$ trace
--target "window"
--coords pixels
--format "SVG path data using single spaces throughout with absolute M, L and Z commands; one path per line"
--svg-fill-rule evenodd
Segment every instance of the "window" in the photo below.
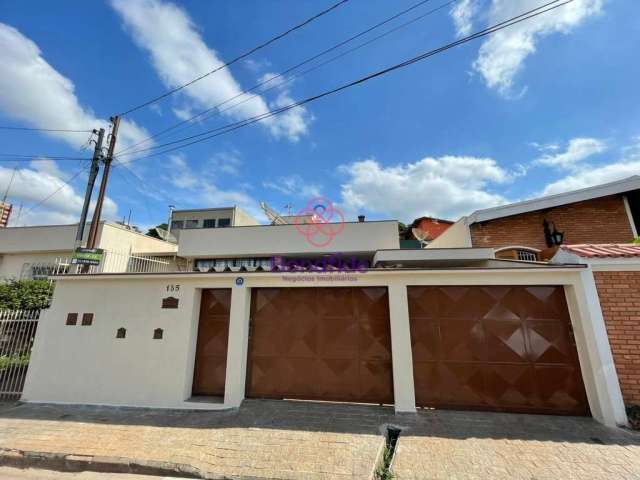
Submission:
M 231 223 L 231 222 L 230 218 L 221 218 L 219 219 L 218 220 L 218 227 L 229 227 Z
M 156 328 L 154 331 L 153 335 L 153 339 L 162 339 L 163 337 L 163 329 L 159 328 Z
M 124 327 L 120 327 L 122 328 L 117 329 L 116 336 L 117 339 L 122 339 L 126 338 L 126 330 Z
M 499 249 L 495 251 L 495 257 L 498 259 L 502 259 L 515 260 L 529 262 L 534 262 L 539 261 L 539 251 L 535 249 L 526 247 L 512 246 L 514 247 L 507 247 Z
M 77 325 L 78 313 L 68 313 L 66 321 L 66 325 L 70 326 Z
M 198 220 L 186 220 L 185 223 L 185 228 L 188 229 L 193 229 L 198 228 L 199 222 Z
M 203 228 L 215 228 L 216 226 L 216 219 L 205 219 L 203 222 Z
M 183 229 L 184 227 L 184 222 L 181 220 L 173 220 L 171 223 L 171 229 L 174 230 Z
M 94 316 L 93 313 L 84 313 L 82 317 L 82 321 L 81 325 L 84 326 L 90 326 L 92 325 L 93 317 Z

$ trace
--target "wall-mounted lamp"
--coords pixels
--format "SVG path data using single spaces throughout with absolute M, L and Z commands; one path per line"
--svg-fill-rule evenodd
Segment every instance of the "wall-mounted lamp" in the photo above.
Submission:
M 549 222 L 545 219 L 543 223 L 544 233 L 546 243 L 548 247 L 561 246 L 564 240 L 564 232 L 559 232 L 556 228 L 554 222 Z M 553 229 L 550 228 L 553 227 Z

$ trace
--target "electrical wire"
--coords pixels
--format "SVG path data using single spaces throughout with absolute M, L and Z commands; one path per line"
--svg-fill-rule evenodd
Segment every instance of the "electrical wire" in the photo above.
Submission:
M 259 115 L 213 129 L 188 137 L 156 146 L 125 153 L 124 155 L 132 155 L 146 151 L 149 151 L 187 141 L 200 137 L 204 137 L 175 147 L 151 154 L 140 158 L 148 158 L 180 149 L 230 132 L 285 112 L 292 109 L 361 84 L 378 77 L 421 61 L 458 46 L 483 37 L 556 9 L 573 2 L 574 0 L 566 0 L 558 5 L 559 0 L 554 0 L 547 3 L 467 36 L 399 63 L 322 93 Z M 120 163 L 131 163 L 135 159 Z
M 33 155 L 29 155 L 6 153 L 0 153 L 0 162 L 25 162 L 33 160 L 48 159 L 48 160 L 77 161 L 88 160 L 83 157 L 61 156 L 48 155 L 44 154 Z
M 14 127 L 10 126 L 0 126 L 0 130 L 9 130 L 22 131 L 45 132 L 53 132 L 76 133 L 92 133 L 92 130 L 81 130 L 65 129 L 43 128 Z
M 405 9 L 346 39 L 292 66 L 273 76 L 268 78 L 237 94 L 192 116 L 162 130 L 116 153 L 117 155 L 134 148 L 175 129 L 185 124 L 190 124 L 188 128 L 193 126 L 193 121 L 214 110 L 212 115 L 202 119 L 203 121 L 230 109 L 219 111 L 218 109 L 229 102 L 248 94 L 265 85 L 285 76 L 289 73 L 331 52 L 404 15 L 431 1 L 432 0 L 422 0 Z M 434 9 L 410 22 L 403 24 L 392 31 L 402 28 L 428 15 L 434 13 Z M 390 33 L 390 30 L 388 33 L 378 36 L 357 48 L 351 49 L 346 52 L 350 53 Z M 296 78 L 331 62 L 327 61 L 298 75 L 292 76 L 288 78 Z M 259 93 L 263 94 L 282 84 L 277 84 L 267 89 L 263 90 Z M 252 99 L 254 97 L 249 97 L 241 102 L 234 104 L 232 108 Z M 444 5 L 449 5 L 460 0 L 451 0 Z M 337 56 L 332 61 L 342 57 Z M 437 10 L 445 7 L 440 6 Z
M 350 0 L 341 0 L 336 3 L 296 25 L 264 42 L 218 67 L 215 68 L 186 83 L 172 89 L 164 93 L 141 104 L 131 108 L 117 115 L 122 117 L 147 106 L 157 102 L 223 69 L 228 67 L 288 35 L 336 9 Z
M 82 173 L 89 169 L 87 165 L 82 165 L 84 166 L 73 175 L 65 181 L 55 190 L 50 194 L 22 213 L 26 215 L 32 211 L 36 208 L 42 205 L 58 193 L 65 187 L 70 185 L 70 183 Z

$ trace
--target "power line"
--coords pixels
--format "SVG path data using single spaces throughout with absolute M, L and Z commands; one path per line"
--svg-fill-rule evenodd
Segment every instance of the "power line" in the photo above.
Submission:
M 77 161 L 88 160 L 84 157 L 60 156 L 55 156 L 43 154 L 34 155 L 28 154 L 29 155 L 6 153 L 0 153 L 0 162 L 25 162 L 33 160 L 61 160 Z
M 45 132 L 53 132 L 76 133 L 92 133 L 92 130 L 82 130 L 64 129 L 42 128 L 15 127 L 9 126 L 0 126 L 0 130 L 11 130 L 22 131 Z
M 223 112 L 229 110 L 229 108 L 221 111 L 217 109 L 229 102 L 254 91 L 260 87 L 286 75 L 302 66 L 307 64 L 351 42 L 431 1 L 432 0 L 422 0 L 405 9 L 346 39 L 296 64 L 273 76 L 256 84 L 248 89 L 173 125 L 162 130 L 128 147 L 117 153 L 117 155 L 132 149 L 179 127 L 185 124 L 190 123 L 208 113 L 215 110 L 211 116 L 207 116 L 202 120 L 206 120 Z M 411 21 L 401 25 L 390 31 L 373 39 L 357 48 L 351 49 L 343 54 L 350 53 L 398 29 L 402 28 L 459 0 L 451 0 L 439 8 L 430 11 Z M 344 55 L 333 57 L 333 59 L 322 63 L 298 75 L 294 75 L 288 78 L 296 78 L 339 58 Z M 231 106 L 232 108 L 242 104 L 254 97 L 248 97 L 247 99 Z M 259 92 L 262 94 L 280 85 L 276 83 L 274 86 Z
M 281 33 L 261 44 L 236 57 L 230 61 L 205 73 L 186 83 L 172 89 L 164 93 L 137 106 L 131 108 L 117 115 L 121 117 L 145 107 L 171 95 L 199 81 L 220 70 L 224 69 L 275 42 L 295 31 L 302 28 L 319 18 L 329 13 L 335 9 L 348 2 L 350 0 L 341 0 L 307 19 L 301 23 Z
M 180 143 L 200 137 L 204 137 L 178 146 L 148 155 L 141 158 L 147 158 L 171 152 L 230 132 L 282 113 L 292 109 L 361 84 L 378 77 L 421 61 L 458 46 L 489 35 L 501 30 L 530 19 L 573 2 L 574 0 L 566 0 L 558 5 L 559 0 L 554 0 L 504 21 L 440 47 L 426 52 L 397 64 L 322 93 L 262 114 L 206 131 L 196 135 L 148 148 L 126 153 L 123 155 L 131 155 Z M 119 163 L 131 163 L 133 160 Z
M 59 192 L 66 186 L 70 186 L 71 182 L 87 169 L 87 166 L 85 165 L 61 185 L 55 190 L 50 194 L 38 202 L 23 213 L 25 216 L 36 208 L 42 205 Z

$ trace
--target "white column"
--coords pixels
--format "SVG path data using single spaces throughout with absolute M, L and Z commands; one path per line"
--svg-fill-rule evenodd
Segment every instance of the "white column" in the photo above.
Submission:
M 232 291 L 231 302 L 226 374 L 224 404 L 229 407 L 239 407 L 245 395 L 245 387 L 247 360 L 249 323 L 251 293 L 251 289 L 244 286 L 234 286 Z
M 627 417 L 607 333 L 606 328 L 592 271 L 589 267 L 579 274 L 580 280 L 574 285 L 566 287 L 566 294 L 585 386 L 589 403 L 593 417 L 600 422 L 608 426 L 626 425 Z
M 396 412 L 416 412 L 415 399 L 412 352 L 409 317 L 407 290 L 406 284 L 392 284 L 388 286 L 389 300 L 391 340 L 394 394 Z

